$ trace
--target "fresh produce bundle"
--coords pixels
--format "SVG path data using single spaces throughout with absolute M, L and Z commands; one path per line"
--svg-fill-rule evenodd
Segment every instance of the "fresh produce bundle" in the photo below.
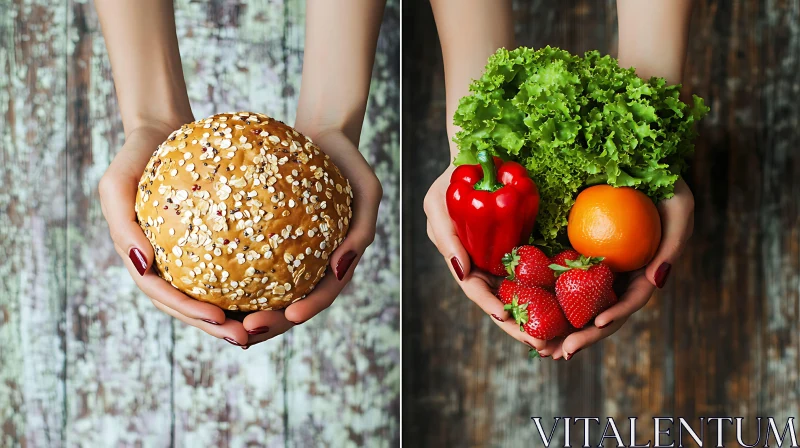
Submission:
M 687 165 L 687 157 L 693 152 L 694 124 L 709 111 L 702 99 L 694 95 L 691 107 L 679 99 L 680 85 L 668 85 L 663 78 L 640 79 L 632 69 L 621 69 L 615 59 L 592 50 L 581 57 L 550 46 L 537 50 L 521 47 L 511 51 L 502 48 L 490 57 L 482 77 L 471 84 L 469 95 L 461 99 L 453 120 L 461 129 L 454 138 L 459 148 L 447 198 L 448 211 L 474 265 L 497 275 L 509 275 L 498 294 L 522 328 L 536 338 L 551 339 L 583 326 L 618 299 L 611 288 L 614 273 L 640 269 L 652 259 L 661 240 L 661 222 L 655 203 L 673 196 L 675 183 Z

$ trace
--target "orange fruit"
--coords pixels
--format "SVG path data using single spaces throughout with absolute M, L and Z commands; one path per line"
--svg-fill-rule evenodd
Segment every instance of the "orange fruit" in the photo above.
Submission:
M 593 257 L 604 257 L 604 262 L 617 272 L 624 272 L 638 269 L 646 265 L 654 256 L 661 240 L 661 222 L 659 213 L 652 200 L 643 193 L 630 187 L 613 187 L 609 185 L 598 185 L 583 190 L 577 197 L 568 217 L 568 237 L 573 248 L 583 255 Z

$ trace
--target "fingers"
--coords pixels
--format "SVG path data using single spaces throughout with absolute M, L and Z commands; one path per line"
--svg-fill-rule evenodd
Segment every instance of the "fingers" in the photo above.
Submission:
M 582 330 L 573 333 L 566 337 L 563 342 L 561 348 L 564 360 L 569 360 L 579 351 L 616 332 L 624 323 L 628 318 L 626 317 L 615 320 L 611 325 L 601 329 L 595 326 L 590 326 Z M 555 355 L 553 359 L 558 359 Z
M 282 334 L 292 328 L 295 325 L 285 317 L 284 311 L 260 311 L 250 314 L 243 320 L 243 325 L 249 336 L 246 348 L 252 346 L 270 339 Z
M 151 298 L 151 301 L 157 309 L 191 326 L 193 326 L 213 336 L 224 340 L 233 345 L 240 346 L 244 346 L 248 344 L 248 335 L 241 323 L 232 319 L 218 325 L 213 324 L 189 317 L 176 310 L 169 307 L 163 303 Z
M 284 312 L 285 318 L 296 325 L 303 323 L 330 306 L 339 294 L 351 277 L 352 273 L 348 274 L 344 281 L 339 280 L 329 273 L 327 273 L 313 291 L 303 299 L 296 302 L 287 307 Z
M 640 274 L 633 277 L 627 289 L 616 304 L 601 313 L 595 318 L 594 323 L 595 327 L 604 328 L 610 325 L 626 319 L 635 312 L 642 308 L 650 299 L 655 289 L 646 276 Z
M 223 310 L 214 305 L 193 299 L 185 295 L 175 288 L 170 284 L 151 271 L 144 276 L 139 276 L 135 269 L 130 263 L 126 263 L 126 267 L 137 285 L 150 299 L 159 302 L 165 306 L 178 312 L 182 315 L 192 319 L 205 321 L 212 323 L 222 324 L 226 322 L 226 318 Z M 115 248 L 118 253 L 124 250 L 115 244 Z
M 678 259 L 693 231 L 694 217 L 694 199 L 691 191 L 683 180 L 679 179 L 675 185 L 675 195 L 671 198 L 662 202 L 658 206 L 662 224 L 662 239 L 656 254 L 647 267 L 647 277 L 653 285 L 660 288 L 664 286 L 673 263 Z
M 470 276 L 461 283 L 461 288 L 467 296 L 471 300 L 483 310 L 483 312 L 489 315 L 502 327 L 504 322 L 514 328 L 516 333 L 525 333 L 519 331 L 519 327 L 511 318 L 508 312 L 503 309 L 503 303 L 494 294 L 485 281 L 476 276 Z M 524 342 L 521 338 L 516 338 L 521 342 Z M 516 337 L 517 334 L 511 334 Z
M 456 232 L 446 208 L 444 192 L 433 186 L 424 199 L 424 209 L 428 219 L 428 235 L 439 251 L 445 258 L 452 273 L 459 281 L 463 281 L 469 275 L 471 267 L 469 257 Z

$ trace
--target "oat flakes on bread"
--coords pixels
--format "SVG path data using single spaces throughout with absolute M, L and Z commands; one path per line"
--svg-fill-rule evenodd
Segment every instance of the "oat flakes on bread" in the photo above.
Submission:
M 155 250 L 154 268 L 161 277 L 192 298 L 214 304 L 226 310 L 248 311 L 281 309 L 306 296 L 325 274 L 329 256 L 345 237 L 352 217 L 351 205 L 353 193 L 349 184 L 329 157 L 307 137 L 285 124 L 262 114 L 240 112 L 220 114 L 185 125 L 175 131 L 154 152 L 139 183 L 135 209 L 138 221 Z

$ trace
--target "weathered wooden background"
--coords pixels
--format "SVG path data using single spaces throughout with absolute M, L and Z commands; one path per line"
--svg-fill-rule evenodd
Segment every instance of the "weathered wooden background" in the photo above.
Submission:
M 674 266 L 667 286 L 611 338 L 567 361 L 525 362 L 527 348 L 509 338 L 463 295 L 434 246 L 427 240 L 422 202 L 427 188 L 448 164 L 441 54 L 428 1 L 412 0 L 403 2 L 404 48 L 403 107 L 404 151 L 404 266 L 403 343 L 404 441 L 413 446 L 542 446 L 530 417 L 540 415 L 549 426 L 554 416 L 613 416 L 624 434 L 628 433 L 627 417 L 680 416 L 690 418 L 721 416 L 747 416 L 745 442 L 756 442 L 755 416 L 772 416 L 783 421 L 800 414 L 800 151 L 800 0 L 696 0 L 684 88 L 705 98 L 712 111 L 702 123 L 692 173 L 687 177 L 696 197 L 696 226 L 690 247 Z M 577 53 L 591 49 L 616 54 L 616 1 L 570 1 L 518 0 L 515 6 L 518 44 L 539 47 L 550 43 Z M 652 421 L 639 427 L 639 443 L 652 438 Z M 735 446 L 735 431 L 725 431 L 726 446 Z M 575 426 L 573 440 L 579 445 L 584 431 Z M 706 427 L 706 440 L 715 442 L 716 431 Z
M 399 440 L 399 232 L 399 4 L 390 0 L 381 35 L 361 148 L 383 182 L 385 192 L 376 240 L 356 272 L 351 288 L 328 311 L 279 338 L 244 351 L 159 313 L 136 287 L 114 251 L 98 201 L 97 182 L 124 139 L 105 48 L 92 2 L 83 0 L 0 0 L 0 335 L 0 447 L 90 447 L 395 446 Z M 304 38 L 304 2 L 300 0 L 180 0 L 176 2 L 177 27 L 192 106 L 197 117 L 230 110 L 255 110 L 292 122 L 300 79 Z

